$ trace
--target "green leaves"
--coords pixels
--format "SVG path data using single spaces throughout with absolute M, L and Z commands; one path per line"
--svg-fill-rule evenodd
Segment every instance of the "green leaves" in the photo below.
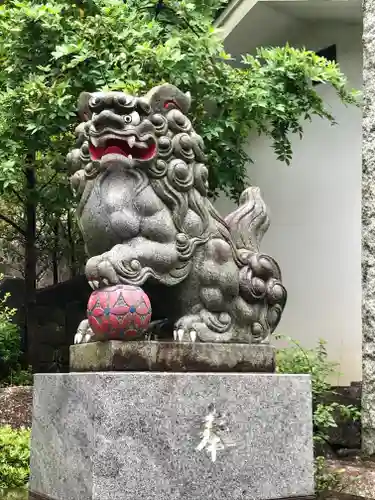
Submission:
M 277 369 L 279 373 L 309 374 L 312 378 L 312 390 L 315 400 L 323 395 L 330 390 L 330 379 L 337 374 L 338 364 L 329 360 L 326 348 L 326 342 L 320 339 L 317 345 L 314 349 L 306 349 L 301 346 L 299 342 L 287 337 L 278 335 L 278 338 L 286 340 L 290 346 L 284 349 L 278 351 Z
M 62 171 L 65 156 L 74 142 L 71 135 L 77 122 L 76 105 L 79 92 L 98 90 L 121 90 L 134 94 L 142 93 L 163 82 L 170 82 L 185 91 L 190 90 L 193 98 L 191 118 L 195 128 L 205 139 L 210 177 L 211 196 L 216 197 L 221 190 L 236 200 L 247 182 L 247 166 L 251 160 L 246 151 L 250 131 L 255 130 L 270 137 L 277 157 L 288 164 L 292 159 L 291 134 L 303 135 L 303 121 L 316 115 L 334 122 L 334 119 L 311 84 L 312 80 L 331 85 L 346 104 L 356 103 L 358 96 L 346 89 L 346 80 L 336 65 L 310 52 L 289 47 L 263 48 L 254 55 L 246 55 L 240 68 L 230 65 L 231 57 L 225 50 L 212 21 L 218 10 L 228 2 L 217 0 L 167 0 L 156 18 L 154 0 L 92 0 L 78 4 L 62 0 L 51 0 L 47 3 L 37 0 L 8 0 L 0 8 L 0 193 L 4 202 L 14 204 L 15 192 L 22 194 L 25 168 L 32 163 L 37 179 L 36 193 L 33 198 L 37 204 L 39 213 L 59 214 L 74 205 L 68 192 L 66 176 Z M 49 189 L 38 189 L 58 170 Z
M 320 340 L 314 349 L 304 349 L 300 344 L 289 337 L 279 335 L 278 338 L 288 341 L 289 347 L 278 350 L 277 357 L 277 372 L 285 374 L 306 374 L 311 375 L 313 399 L 313 420 L 314 442 L 318 444 L 326 444 L 329 440 L 329 430 L 338 427 L 338 422 L 343 420 L 359 421 L 361 414 L 360 409 L 352 405 L 344 405 L 334 402 L 327 402 L 327 398 L 334 396 L 329 378 L 337 374 L 337 364 L 332 362 L 328 358 L 325 340 Z M 315 486 L 317 494 L 332 492 L 341 482 L 340 475 L 328 467 L 325 458 L 318 455 L 315 459 Z
M 74 5 L 54 0 L 46 6 L 32 1 L 20 3 L 10 2 L 4 19 L 0 24 L 0 31 L 12 34 L 1 43 L 4 56 L 0 68 L 6 71 L 11 67 L 11 80 L 19 84 L 12 87 L 15 97 L 30 104 L 19 110 L 23 119 L 16 122 L 45 148 L 45 137 L 57 131 L 64 131 L 72 127 L 75 116 L 75 100 L 80 91 L 98 88 L 122 90 L 135 93 L 145 91 L 154 85 L 167 81 L 192 92 L 196 114 L 192 117 L 196 128 L 205 136 L 211 167 L 211 191 L 217 195 L 220 184 L 220 176 L 224 174 L 227 193 L 236 199 L 244 183 L 245 163 L 250 160 L 241 148 L 246 144 L 249 131 L 254 128 L 272 137 L 277 158 L 289 163 L 292 155 L 290 133 L 302 134 L 301 120 L 314 114 L 333 120 L 319 97 L 311 87 L 311 79 L 332 83 L 345 102 L 354 102 L 354 96 L 345 90 L 345 79 L 336 65 L 321 58 L 310 52 L 289 47 L 260 49 L 256 56 L 243 56 L 244 67 L 240 69 L 229 66 L 230 55 L 226 53 L 216 32 L 211 25 L 213 15 L 224 2 L 216 1 L 194 2 L 190 1 L 166 2 L 166 8 L 161 10 L 158 19 L 154 18 L 154 3 L 146 0 L 118 1 L 102 0 L 88 3 L 82 11 Z M 201 103 L 209 102 L 218 103 L 213 113 L 202 112 Z M 11 30 L 17 25 L 17 33 Z M 31 37 L 37 31 L 38 37 Z M 237 182 L 240 174 L 242 182 Z
M 53 51 L 51 55 L 56 60 L 68 55 L 79 54 L 82 50 L 84 46 L 83 40 L 77 44 L 68 43 L 57 46 L 55 51 Z
M 30 444 L 30 429 L 22 429 L 15 430 L 8 426 L 4 426 L 0 428 L 0 494 L 2 489 L 20 488 L 26 486 L 28 480 L 29 474 Z
M 329 438 L 329 430 L 338 426 L 337 421 L 343 420 L 359 421 L 361 413 L 359 409 L 352 405 L 344 405 L 334 402 L 327 402 L 327 397 L 334 395 L 331 388 L 331 380 L 334 375 L 337 375 L 337 364 L 329 360 L 326 348 L 326 342 L 321 339 L 315 349 L 304 349 L 299 343 L 288 337 L 278 336 L 282 339 L 287 340 L 290 346 L 279 350 L 277 356 L 277 372 L 287 374 L 306 374 L 311 375 L 313 399 L 313 417 L 314 439 L 315 443 L 325 444 Z M 327 471 L 323 470 L 323 465 L 318 456 L 317 463 L 318 468 L 316 478 L 317 488 L 320 492 L 322 488 L 323 477 Z

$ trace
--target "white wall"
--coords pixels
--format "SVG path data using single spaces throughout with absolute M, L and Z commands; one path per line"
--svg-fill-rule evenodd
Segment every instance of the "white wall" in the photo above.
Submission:
M 249 151 L 256 164 L 249 167 L 249 175 L 252 184 L 260 186 L 271 213 L 271 226 L 264 240 L 263 250 L 274 256 L 280 263 L 283 273 L 283 278 L 289 294 L 287 306 L 278 331 L 299 340 L 306 346 L 314 346 L 319 338 L 327 339 L 330 357 L 340 363 L 342 375 L 336 382 L 344 384 L 361 379 L 361 113 L 359 109 L 343 106 L 330 88 L 322 85 L 319 90 L 339 124 L 333 127 L 319 118 L 305 124 L 305 134 L 302 142 L 298 139 L 293 141 L 293 161 L 290 167 L 276 160 L 269 142 L 263 138 L 250 140 Z M 337 43 L 338 61 L 352 87 L 359 89 L 362 85 L 362 60 L 361 27 L 336 24 L 321 24 L 303 30 L 293 39 L 286 40 L 295 46 L 304 45 L 313 50 Z M 231 210 L 232 203 L 223 198 L 218 200 L 217 206 L 223 214 Z

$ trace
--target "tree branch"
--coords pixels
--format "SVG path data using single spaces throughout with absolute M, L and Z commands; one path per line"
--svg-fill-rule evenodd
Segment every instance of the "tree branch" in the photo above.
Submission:
M 24 253 L 23 253 L 16 248 L 16 247 L 12 245 L 7 248 L 6 247 L 6 251 L 13 254 L 14 255 L 18 255 L 20 262 L 23 262 L 25 257 L 24 258 Z
M 47 225 L 47 220 L 44 220 L 42 224 L 39 229 L 39 230 L 36 235 L 36 241 L 39 241 L 39 239 L 44 230 Z
M 15 271 L 18 273 L 24 278 L 24 273 L 22 267 L 18 267 L 13 264 L 7 262 L 3 264 L 5 265 L 7 269 Z
M 11 219 L 5 215 L 0 213 L 0 220 L 2 220 L 8 224 L 12 227 L 20 234 L 25 237 L 26 235 L 25 231 L 15 222 Z
M 43 191 L 55 178 L 58 174 L 58 173 L 56 170 L 55 172 L 47 182 L 40 187 L 39 191 Z
M 22 204 L 23 206 L 24 202 L 24 201 L 19 193 L 12 187 L 11 188 L 12 193 L 16 196 L 16 197 Z
M 14 233 L 8 236 L 4 236 L 2 239 L 6 242 L 13 245 L 16 243 L 18 243 L 22 245 L 24 245 L 24 241 L 25 241 L 23 236 L 16 233 Z

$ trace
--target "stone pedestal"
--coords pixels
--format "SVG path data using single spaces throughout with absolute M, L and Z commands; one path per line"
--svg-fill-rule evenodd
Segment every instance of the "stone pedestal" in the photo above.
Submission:
M 74 345 L 70 347 L 70 372 L 124 371 L 162 371 L 185 372 L 220 372 L 273 373 L 275 369 L 275 349 L 269 345 L 237 344 L 176 342 L 136 341 L 132 342 L 110 341 Z
M 313 465 L 311 387 L 308 376 L 243 373 L 99 372 L 93 373 L 46 374 L 35 376 L 31 461 L 30 497 L 34 499 L 73 500 L 264 500 L 306 497 L 313 494 Z M 216 462 L 212 444 L 216 441 Z

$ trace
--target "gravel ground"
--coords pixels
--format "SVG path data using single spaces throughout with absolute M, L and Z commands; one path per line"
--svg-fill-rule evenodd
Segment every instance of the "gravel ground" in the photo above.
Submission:
M 22 426 L 27 427 L 31 427 L 32 411 L 32 387 L 9 387 L 5 388 L 0 388 L 0 426 L 5 425 L 9 425 L 14 428 L 18 428 Z
M 332 460 L 328 461 L 329 466 L 334 470 L 339 471 L 342 479 L 342 484 L 339 488 L 341 495 L 333 494 L 331 498 L 348 499 L 348 500 L 358 498 L 369 500 L 375 500 L 375 461 L 365 460 L 358 457 L 345 460 Z

